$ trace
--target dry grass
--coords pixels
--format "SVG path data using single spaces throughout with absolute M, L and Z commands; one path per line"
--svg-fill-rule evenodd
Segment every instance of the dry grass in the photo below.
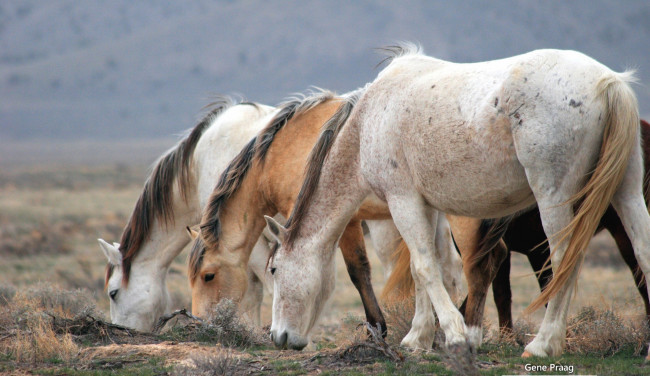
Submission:
M 202 353 L 191 356 L 186 363 L 176 367 L 171 375 L 206 376 L 234 375 L 239 373 L 237 367 L 238 363 L 237 359 L 233 356 L 232 351 L 224 350 L 220 350 L 213 354 L 209 354 Z
M 24 292 L 19 290 L 9 303 L 0 308 L 0 351 L 11 356 L 16 362 L 39 362 L 55 360 L 67 362 L 73 359 L 80 350 L 69 333 L 57 334 L 52 324 L 54 315 L 74 315 L 74 311 L 80 308 L 82 295 L 57 293 L 49 297 L 48 292 L 52 292 L 56 289 L 50 288 L 34 289 Z

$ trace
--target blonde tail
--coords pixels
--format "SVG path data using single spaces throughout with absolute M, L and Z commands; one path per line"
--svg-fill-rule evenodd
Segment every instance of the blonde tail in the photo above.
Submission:
M 415 288 L 414 282 L 411 274 L 410 261 L 410 252 L 404 240 L 401 241 L 394 252 L 392 258 L 395 262 L 393 270 L 388 279 L 382 291 L 381 298 L 384 302 L 395 302 L 410 298 L 414 294 Z

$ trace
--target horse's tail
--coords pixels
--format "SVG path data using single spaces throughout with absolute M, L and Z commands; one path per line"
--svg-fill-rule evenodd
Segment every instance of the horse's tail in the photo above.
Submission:
M 414 293 L 414 282 L 411 274 L 410 261 L 410 252 L 404 240 L 402 240 L 392 255 L 394 262 L 393 270 L 386 283 L 382 291 L 381 298 L 385 301 L 402 300 L 411 297 Z M 472 263 L 477 262 L 494 249 L 504 235 L 513 216 L 508 216 L 503 218 L 482 220 L 478 230 L 478 246 L 476 252 L 472 253 L 468 259 L 463 262 Z M 470 265 L 464 265 L 465 268 Z
M 605 211 L 623 179 L 634 144 L 639 142 L 638 137 L 640 123 L 636 98 L 628 83 L 634 81 L 633 72 L 618 74 L 612 72 L 603 77 L 597 85 L 598 95 L 605 102 L 603 139 L 598 161 L 591 176 L 585 185 L 568 203 L 572 205 L 579 203 L 575 216 L 568 226 L 554 235 L 560 244 L 568 240 L 566 252 L 546 289 L 525 310 L 529 313 L 535 311 L 553 298 L 569 279 L 582 257 Z
M 402 239 L 391 257 L 394 262 L 394 267 L 382 291 L 381 298 L 384 302 L 396 301 L 400 301 L 411 297 L 414 293 L 414 281 L 411 273 L 410 262 L 410 252 L 404 240 Z
M 469 267 L 481 260 L 498 245 L 500 241 L 508 229 L 509 225 L 514 217 L 514 215 L 510 215 L 502 218 L 482 219 L 478 229 L 478 245 L 475 253 L 469 256 L 467 260 L 464 260 L 464 267 Z

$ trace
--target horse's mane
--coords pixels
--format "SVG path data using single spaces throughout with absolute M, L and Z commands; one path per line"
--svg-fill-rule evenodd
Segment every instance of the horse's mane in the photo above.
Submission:
M 378 67 L 385 63 L 389 64 L 397 58 L 410 55 L 418 55 L 422 54 L 422 50 L 421 45 L 410 42 L 399 42 L 394 45 L 384 46 L 386 47 L 375 48 L 378 52 L 387 56 L 379 62 L 375 67 Z
M 318 185 L 323 164 L 336 138 L 349 116 L 353 108 L 363 92 L 365 92 L 366 86 L 347 95 L 342 99 L 343 103 L 330 119 L 323 126 L 322 131 L 317 142 L 309 155 L 307 164 L 305 170 L 305 177 L 303 183 L 292 212 L 286 224 L 287 232 L 287 244 L 292 244 L 298 233 L 299 227 L 312 199 L 314 193 Z
M 173 191 L 174 181 L 178 182 L 181 197 L 187 202 L 190 185 L 190 167 L 194 150 L 200 138 L 204 132 L 222 112 L 234 105 L 234 101 L 230 97 L 222 96 L 206 107 L 210 110 L 197 125 L 191 130 L 189 134 L 157 161 L 145 183 L 143 190 L 122 235 L 119 249 L 122 255 L 123 283 L 128 284 L 132 262 L 150 233 L 152 225 L 155 219 L 163 221 L 166 225 L 173 222 Z M 241 104 L 257 106 L 258 105 L 248 102 L 242 102 Z M 106 280 L 111 277 L 107 271 Z
M 206 249 L 203 239 L 199 235 L 194 241 L 191 248 L 188 259 L 188 277 L 190 282 L 190 286 L 193 287 L 195 282 L 195 279 L 199 272 L 199 270 L 202 264 Z
M 323 90 L 319 90 L 308 95 L 301 95 L 291 98 L 278 106 L 278 112 L 263 130 L 247 144 L 229 164 L 221 175 L 219 181 L 210 197 L 200 225 L 201 231 L 201 238 L 196 240 L 189 257 L 188 268 L 188 275 L 191 282 L 196 277 L 202 262 L 206 246 L 213 248 L 217 246 L 221 232 L 220 215 L 225 203 L 240 187 L 250 168 L 255 161 L 263 163 L 276 134 L 295 116 L 299 115 L 328 100 L 334 98 L 334 93 Z M 198 246 L 199 242 L 204 243 Z

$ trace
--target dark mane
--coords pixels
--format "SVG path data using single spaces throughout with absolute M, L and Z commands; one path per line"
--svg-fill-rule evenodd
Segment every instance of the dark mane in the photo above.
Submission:
M 347 120 L 358 99 L 365 90 L 365 88 L 356 91 L 343 99 L 343 103 L 336 112 L 323 126 L 321 134 L 317 142 L 311 152 L 306 167 L 305 174 L 305 178 L 292 212 L 286 224 L 286 227 L 288 231 L 286 239 L 287 244 L 292 244 L 296 237 L 299 231 L 299 227 L 312 199 L 314 193 L 318 185 L 323 164 L 338 134 Z
M 645 170 L 644 182 L 643 187 L 644 197 L 646 200 L 646 202 L 650 202 L 650 124 L 646 121 L 640 118 L 641 138 L 642 152 Z
M 334 97 L 333 93 L 326 91 L 321 91 L 305 97 L 294 98 L 280 105 L 277 113 L 265 128 L 243 148 L 240 152 L 231 162 L 222 174 L 216 187 L 211 195 L 200 226 L 201 230 L 201 237 L 207 246 L 216 247 L 221 233 L 220 214 L 224 204 L 239 188 L 254 161 L 263 163 L 276 134 L 295 116 L 301 114 L 318 105 Z M 189 265 L 190 272 L 200 266 L 200 265 Z M 193 260 L 202 261 L 197 256 Z
M 199 269 L 202 264 L 206 249 L 205 244 L 199 235 L 193 242 L 191 250 L 189 254 L 188 263 L 188 277 L 192 288 L 196 280 L 195 279 L 199 272 Z
M 218 115 L 233 105 L 233 101 L 227 97 L 221 97 L 210 105 L 211 109 L 208 113 L 175 148 L 171 150 L 159 159 L 145 183 L 143 190 L 122 235 L 119 249 L 122 255 L 123 283 L 127 284 L 129 279 L 131 265 L 139 250 L 150 234 L 151 227 L 155 219 L 161 220 L 166 225 L 173 222 L 173 189 L 175 181 L 178 181 L 180 193 L 183 200 L 187 201 L 190 187 L 190 172 L 191 158 L 198 141 L 204 132 Z M 107 271 L 107 281 L 110 276 Z

